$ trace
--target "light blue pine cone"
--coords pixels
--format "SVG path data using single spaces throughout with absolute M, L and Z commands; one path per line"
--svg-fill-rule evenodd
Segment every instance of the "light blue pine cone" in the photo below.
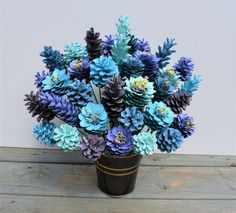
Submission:
M 42 82 L 43 91 L 48 92 L 52 92 L 56 94 L 61 95 L 65 94 L 68 90 L 69 86 L 72 82 L 70 79 L 70 77 L 68 74 L 67 75 L 65 70 L 61 70 L 55 69 L 52 74 L 53 75 L 47 75 L 45 79 Z
M 66 44 L 66 45 L 64 49 L 65 56 L 67 63 L 69 63 L 74 60 L 88 57 L 88 53 L 87 52 L 86 47 L 82 46 L 81 44 L 75 43 L 70 43 Z
M 41 123 L 37 125 L 36 125 L 33 130 L 33 133 L 35 137 L 39 142 L 44 144 L 50 147 L 54 145 L 55 143 L 54 138 L 53 140 L 54 133 L 54 129 L 55 131 L 56 125 L 53 123 Z
M 67 124 L 63 124 L 59 127 L 61 128 L 56 128 L 54 131 L 54 139 L 56 143 L 56 145 L 66 152 L 75 150 L 75 149 L 79 147 L 80 143 L 80 136 L 79 132 L 76 127 L 71 126 Z
M 106 83 L 107 85 L 108 80 L 114 76 L 117 76 L 119 73 L 118 67 L 111 57 L 100 56 L 100 57 L 93 60 L 93 62 L 90 66 L 90 76 L 92 80 L 93 84 L 99 87 L 103 87 Z
M 133 141 L 134 147 L 134 151 L 139 154 L 143 156 L 147 156 L 153 154 L 155 150 L 157 150 L 156 138 L 150 133 L 148 132 L 142 132 L 134 136 L 134 143 Z
M 86 131 L 96 133 L 102 132 L 108 129 L 108 117 L 106 112 L 102 104 L 100 104 L 88 103 L 87 105 L 82 108 L 80 113 L 79 116 L 80 122 L 80 126 L 86 129 Z
M 121 117 L 118 119 L 120 123 L 132 132 L 134 132 L 142 129 L 144 122 L 144 118 L 142 112 L 136 107 L 128 107 L 123 111 L 121 113 Z
M 169 126 L 172 124 L 174 118 L 174 114 L 170 108 L 166 106 L 167 105 L 162 102 L 159 102 L 155 101 L 155 102 L 148 105 L 144 113 L 144 121 L 147 126 L 151 129 L 160 131 L 160 130 Z

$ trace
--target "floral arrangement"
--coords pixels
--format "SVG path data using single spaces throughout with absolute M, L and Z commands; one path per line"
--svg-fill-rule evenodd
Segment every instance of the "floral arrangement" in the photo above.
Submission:
M 90 28 L 87 32 L 85 38 L 86 45 L 75 43 L 67 43 L 63 54 L 49 46 L 45 46 L 40 55 L 43 59 L 47 71 L 36 72 L 34 84 L 37 88 L 37 92 L 32 91 L 25 95 L 25 104 L 32 116 L 36 116 L 39 123 L 33 129 L 33 133 L 36 139 L 48 146 L 57 146 L 66 151 L 80 151 L 86 157 L 95 161 L 100 158 L 102 154 L 124 156 L 136 153 L 146 157 L 158 149 L 162 152 L 168 152 L 176 151 L 183 143 L 184 139 L 192 135 L 195 131 L 195 124 L 193 118 L 183 112 L 190 103 L 193 95 L 198 88 L 201 80 L 200 76 L 193 74 L 194 66 L 191 58 L 181 57 L 174 66 L 169 68 L 170 56 L 175 52 L 174 47 L 176 43 L 174 39 L 165 39 L 163 46 L 159 46 L 156 53 L 152 54 L 148 41 L 136 38 L 130 31 L 130 25 L 126 16 L 121 16 L 116 24 L 117 30 L 116 35 L 108 35 L 102 40 L 99 33 Z M 65 123 L 58 127 L 51 121 L 56 117 L 60 119 Z

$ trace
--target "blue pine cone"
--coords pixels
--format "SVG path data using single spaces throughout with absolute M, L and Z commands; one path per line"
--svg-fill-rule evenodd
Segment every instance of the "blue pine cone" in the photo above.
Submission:
M 159 131 L 171 125 L 173 121 L 174 117 L 174 114 L 170 108 L 166 106 L 167 105 L 162 102 L 158 102 L 156 100 L 155 102 L 148 105 L 144 113 L 144 121 L 145 123 L 150 129 Z
M 68 69 L 67 69 L 69 74 L 72 80 L 76 78 L 80 80 L 82 80 L 84 79 L 88 81 L 90 77 L 90 65 L 91 63 L 89 59 L 87 58 L 82 58 L 84 59 L 76 60 L 72 61 L 69 65 Z
M 57 115 L 60 119 L 69 124 L 74 126 L 78 126 L 78 112 L 76 109 L 69 101 L 62 97 L 56 95 L 52 93 L 52 94 L 46 92 L 46 93 L 41 92 L 39 95 L 40 98 L 42 103 L 49 109 Z
M 119 69 L 120 67 L 120 75 L 123 77 L 128 77 L 126 78 L 142 76 L 143 74 L 144 69 L 144 65 L 140 59 L 134 56 L 128 56 L 128 57 L 124 59 L 121 63 Z
M 180 77 L 181 80 L 184 81 L 189 79 L 192 75 L 194 67 L 194 65 L 191 58 L 183 57 L 182 57 L 178 60 L 178 64 L 177 62 L 173 67 L 173 68 Z
M 59 95 L 65 95 L 68 90 L 69 86 L 72 82 L 70 79 L 70 77 L 66 72 L 65 70 L 61 70 L 55 69 L 51 75 L 46 76 L 46 77 L 42 82 L 43 91 L 52 92 Z
M 44 50 L 40 53 L 40 56 L 44 58 L 43 61 L 46 65 L 46 68 L 50 70 L 48 71 L 52 71 L 56 69 L 64 69 L 65 67 L 65 60 L 60 52 L 56 50 L 53 50 L 51 46 L 44 46 Z
M 143 156 L 147 156 L 153 154 L 157 149 L 156 139 L 151 133 L 147 132 L 142 132 L 134 136 L 134 151 L 139 154 Z
M 68 100 L 79 110 L 89 102 L 92 102 L 92 89 L 89 83 L 88 85 L 85 80 L 79 81 L 81 80 L 75 80 L 70 86 L 69 91 L 67 94 Z
M 166 98 L 172 94 L 177 90 L 179 83 L 179 79 L 174 70 L 170 69 L 167 69 L 163 68 L 165 69 L 160 69 L 157 76 L 156 77 L 154 83 L 154 87 L 156 91 L 155 96 L 155 100 L 161 101 L 162 100 Z
M 163 68 L 167 66 L 169 64 L 170 56 L 172 53 L 177 52 L 171 48 L 176 45 L 175 39 L 171 39 L 167 38 L 164 42 L 162 47 L 160 46 L 158 46 L 158 52 L 156 52 L 156 56 L 161 60 L 158 61 L 159 67 L 159 68 Z
M 131 78 L 126 80 L 126 86 L 124 87 L 125 93 L 125 100 L 126 104 L 130 106 L 134 106 L 139 108 L 142 109 L 151 102 L 151 99 L 155 96 L 153 95 L 155 91 L 153 85 L 153 83 L 148 81 L 148 80 L 140 76 L 140 77 L 135 78 L 131 77 Z
M 67 63 L 70 63 L 71 61 L 79 59 L 88 57 L 88 53 L 87 52 L 86 47 L 82 46 L 81 44 L 75 43 L 70 43 L 66 44 L 66 45 L 64 49 L 65 56 Z
M 97 86 L 102 87 L 107 84 L 108 80 L 112 77 L 118 75 L 119 72 L 116 63 L 113 61 L 111 57 L 100 56 L 99 58 L 94 59 L 92 64 L 90 66 L 90 71 L 91 69 L 90 76 L 91 77 L 93 84 L 95 84 Z
M 47 72 L 43 70 L 40 74 L 38 71 L 35 75 L 35 82 L 34 83 L 38 89 L 42 89 L 42 81 L 46 79 L 45 78 L 49 75 L 49 73 L 45 73 Z
M 138 45 L 138 50 L 142 52 L 150 52 L 151 50 L 150 46 L 148 42 L 149 41 L 147 41 L 143 39 L 141 41 L 140 39 L 137 41 Z
M 180 131 L 176 129 L 172 128 L 167 128 L 160 134 L 157 133 L 157 142 L 158 148 L 161 152 L 165 152 L 170 153 L 171 151 L 175 151 L 179 148 L 180 148 L 183 142 L 183 137 Z
M 44 144 L 50 147 L 54 146 L 55 142 L 53 138 L 54 134 L 54 129 L 55 131 L 56 125 L 53 123 L 39 123 L 41 124 L 37 124 L 33 129 L 33 133 L 35 137 L 39 142 Z
M 73 127 L 67 124 L 63 124 L 59 127 L 61 128 L 56 128 L 54 131 L 54 139 L 56 143 L 56 145 L 66 152 L 72 151 L 79 147 L 80 143 L 80 136 L 79 132 L 76 127 Z
M 144 122 L 144 118 L 142 112 L 136 107 L 128 107 L 123 111 L 121 113 L 121 117 L 118 119 L 120 123 L 132 132 L 134 132 L 142 129 Z
M 142 76 L 144 77 L 148 77 L 149 80 L 153 80 L 155 77 L 159 68 L 158 64 L 159 58 L 158 58 L 150 53 L 148 52 L 144 52 L 136 51 L 135 55 L 139 58 L 144 65 L 144 71 Z
M 82 108 L 80 113 L 79 116 L 80 122 L 80 126 L 86 129 L 86 131 L 95 133 L 99 133 L 104 131 L 108 129 L 108 117 L 106 112 L 102 104 L 100 104 L 88 103 L 87 105 Z
M 116 38 L 112 35 L 107 35 L 106 34 L 105 39 L 102 43 L 102 47 L 103 53 L 105 56 L 110 56 L 112 55 L 111 50 L 112 52 L 112 47 L 114 44 L 114 42 Z
M 179 130 L 182 134 L 184 138 L 188 138 L 187 137 L 192 135 L 195 131 L 195 124 L 192 116 L 191 118 L 188 114 L 184 114 L 182 113 L 178 115 L 176 116 L 178 117 L 175 117 L 173 122 L 171 126 L 172 127 Z

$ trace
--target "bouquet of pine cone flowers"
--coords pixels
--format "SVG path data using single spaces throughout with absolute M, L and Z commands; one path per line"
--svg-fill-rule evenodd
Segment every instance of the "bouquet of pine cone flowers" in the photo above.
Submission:
M 121 16 L 116 24 L 117 30 L 116 35 L 107 35 L 104 39 L 100 39 L 100 33 L 96 32 L 91 27 L 86 33 L 85 44 L 73 43 L 67 43 L 62 53 L 46 45 L 40 54 L 46 67 L 44 71 L 36 73 L 34 83 L 38 91 L 26 94 L 24 100 L 28 110 L 32 115 L 37 117 L 38 124 L 33 128 L 33 133 L 36 139 L 48 146 L 57 146 L 66 151 L 79 151 L 86 157 L 95 161 L 103 155 L 116 156 L 128 156 L 135 153 L 144 156 L 152 154 L 158 149 L 162 152 L 170 152 L 175 151 L 182 146 L 184 139 L 192 135 L 195 130 L 195 124 L 193 118 L 184 112 L 191 100 L 193 95 L 198 88 L 201 80 L 200 76 L 193 74 L 194 65 L 190 57 L 181 57 L 173 66 L 169 67 L 170 56 L 174 53 L 175 40 L 167 38 L 162 46 L 158 46 L 156 53 L 152 53 L 148 41 L 137 38 L 131 32 L 127 16 Z M 52 122 L 55 117 L 65 122 L 59 126 Z

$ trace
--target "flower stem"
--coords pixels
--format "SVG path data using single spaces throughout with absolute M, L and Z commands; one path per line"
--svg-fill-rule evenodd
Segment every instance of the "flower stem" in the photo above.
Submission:
M 100 103 L 101 101 L 101 88 L 99 86 L 99 93 Z
M 90 83 L 91 87 L 93 92 L 94 98 L 97 104 L 98 104 L 98 101 L 96 96 L 91 82 Z

